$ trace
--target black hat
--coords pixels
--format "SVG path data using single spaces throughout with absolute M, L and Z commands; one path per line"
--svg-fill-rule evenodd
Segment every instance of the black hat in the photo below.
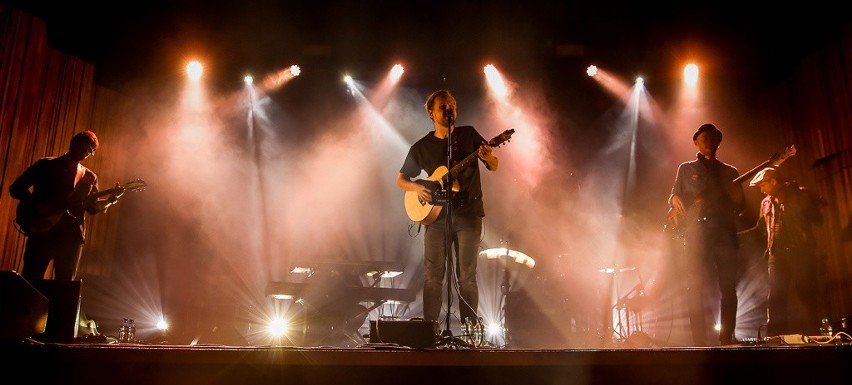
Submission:
M 715 125 L 709 123 L 705 123 L 699 127 L 697 131 L 693 134 L 693 140 L 697 140 L 697 137 L 703 132 L 709 132 L 714 134 L 712 135 L 717 135 L 719 140 L 721 141 L 722 137 L 721 131 L 717 129 Z

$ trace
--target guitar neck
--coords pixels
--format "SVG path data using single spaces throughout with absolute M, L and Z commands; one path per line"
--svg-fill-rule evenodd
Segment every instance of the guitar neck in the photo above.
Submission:
M 465 168 L 474 160 L 478 158 L 478 149 L 477 149 L 455 165 L 451 167 L 444 179 L 448 178 L 456 178 L 460 171 Z M 498 147 L 509 139 L 514 132 L 514 129 L 510 129 L 505 131 L 501 134 L 491 139 L 487 144 L 492 147 Z
M 772 163 L 771 159 L 764 162 L 745 173 L 736 178 L 733 182 L 735 184 L 739 184 L 746 180 L 751 179 L 758 172 L 764 168 L 770 165 Z
M 753 168 L 747 172 L 736 178 L 732 183 L 739 184 L 746 180 L 751 178 L 764 168 L 770 166 L 778 167 L 782 163 L 790 156 L 794 156 L 797 152 L 795 146 L 791 145 L 786 148 L 783 154 L 775 154 L 766 161 Z
M 96 193 L 89 195 L 86 199 L 94 200 L 103 196 L 109 195 L 117 192 L 120 191 L 120 188 L 111 188 L 111 189 L 100 191 Z
M 455 179 L 458 175 L 460 171 L 469 165 L 473 160 L 477 158 L 477 152 L 473 152 L 466 157 L 461 161 L 452 167 L 449 173 L 448 173 L 451 177 Z

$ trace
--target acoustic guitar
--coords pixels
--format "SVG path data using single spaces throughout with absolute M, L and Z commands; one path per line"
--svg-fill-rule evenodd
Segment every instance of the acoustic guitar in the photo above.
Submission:
M 436 192 L 443 190 L 449 175 L 453 180 L 452 191 L 457 192 L 459 188 L 456 178 L 460 172 L 474 160 L 478 158 L 476 150 L 462 160 L 452 166 L 449 171 L 446 166 L 439 166 L 429 177 L 417 180 L 415 182 L 425 186 L 431 190 L 433 197 L 437 195 Z M 442 205 L 434 204 L 421 199 L 415 191 L 405 191 L 404 204 L 408 217 L 413 221 L 426 225 L 433 223 L 437 218 L 441 211 Z M 493 148 L 496 148 L 510 140 L 515 130 L 509 129 L 491 139 L 487 144 Z
M 16 216 L 15 221 L 20 231 L 25 235 L 29 237 L 42 237 L 48 235 L 62 220 L 75 220 L 76 218 L 71 214 L 67 208 L 58 209 L 53 206 L 34 199 L 27 199 L 19 202 L 16 208 Z M 113 194 L 120 194 L 127 191 L 140 191 L 147 187 L 147 183 L 141 179 L 137 179 L 107 190 L 97 192 L 86 197 L 86 200 L 93 201 L 100 197 Z

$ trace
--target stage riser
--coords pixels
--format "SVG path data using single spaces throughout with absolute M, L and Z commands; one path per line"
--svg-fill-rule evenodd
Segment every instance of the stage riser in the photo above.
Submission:
M 452 350 L 376 350 L 362 349 L 340 350 L 272 348 L 230 348 L 210 346 L 185 347 L 102 345 L 48 345 L 39 346 L 2 346 L 6 364 L 16 368 L 35 363 L 51 370 L 39 370 L 31 373 L 33 383 L 94 384 L 188 384 L 322 384 L 337 383 L 373 385 L 380 384 L 421 383 L 425 378 L 431 383 L 438 383 L 529 384 L 719 384 L 743 381 L 778 384 L 835 383 L 850 383 L 852 376 L 844 369 L 852 359 L 852 348 L 845 346 L 750 348 L 665 349 L 538 351 Z

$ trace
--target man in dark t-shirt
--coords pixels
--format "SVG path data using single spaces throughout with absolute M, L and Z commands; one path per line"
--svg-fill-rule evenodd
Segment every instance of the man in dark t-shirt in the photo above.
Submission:
M 413 144 L 408 152 L 397 179 L 397 185 L 406 192 L 406 208 L 411 219 L 426 225 L 424 249 L 425 279 L 423 293 L 423 306 L 424 320 L 437 321 L 441 311 L 441 298 L 443 281 L 447 268 L 447 257 L 450 249 L 454 250 L 458 264 L 456 269 L 459 287 L 458 297 L 461 321 L 477 323 L 478 291 L 476 276 L 477 262 L 484 210 L 478 159 L 491 171 L 497 170 L 498 162 L 486 140 L 471 126 L 455 127 L 456 100 L 448 90 L 437 90 L 427 98 L 425 108 L 436 129 Z M 430 176 L 424 179 L 413 180 L 425 172 Z M 449 243 L 447 242 L 448 228 L 452 230 Z M 452 155 L 448 168 L 447 153 Z M 448 152 L 448 142 L 452 143 Z

